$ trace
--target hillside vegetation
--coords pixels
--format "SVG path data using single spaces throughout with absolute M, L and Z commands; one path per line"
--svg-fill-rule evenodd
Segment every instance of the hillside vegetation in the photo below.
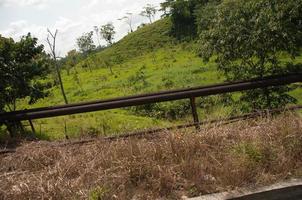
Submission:
M 287 112 L 286 107 L 302 103 L 302 82 L 289 85 L 277 86 L 212 96 L 196 98 L 197 113 L 201 122 L 216 119 L 218 123 L 203 123 L 200 128 L 168 129 L 152 134 L 119 135 L 145 129 L 169 127 L 193 122 L 190 99 L 125 108 L 22 122 L 5 119 L 0 122 L 0 199 L 88 199 L 92 200 L 109 199 L 178 199 L 246 187 L 267 185 L 279 181 L 302 176 L 302 111 Z M 115 29 L 112 23 L 94 27 L 93 31 L 83 33 L 76 41 L 79 50 L 70 50 L 66 57 L 59 59 L 56 54 L 55 43 L 57 31 L 53 34 L 49 31 L 48 41 L 51 54 L 47 54 L 43 45 L 38 45 L 38 40 L 29 33 L 18 41 L 0 36 L 0 113 L 32 108 L 107 99 L 160 91 L 210 85 L 218 83 L 294 73 L 298 75 L 302 74 L 302 0 L 207 0 L 165 0 L 160 6 L 164 14 L 162 19 L 152 22 L 157 9 L 148 3 L 141 14 L 148 18 L 150 23 L 132 32 L 131 20 L 132 12 L 120 20 L 127 20 L 131 33 L 114 44 Z M 233 120 L 218 120 L 259 110 L 263 114 L 256 118 Z M 107 46 L 95 45 L 93 34 L 107 42 Z M 266 109 L 282 108 L 285 112 L 275 113 Z
M 37 46 L 37 38 L 32 38 L 30 34 L 22 38 L 21 42 L 15 42 L 11 39 L 0 37 L 1 52 L 5 57 L 0 66 L 1 73 L 0 96 L 0 112 L 6 112 L 12 110 L 55 105 L 116 97 L 219 83 L 225 81 L 233 81 L 267 76 L 301 72 L 302 62 L 301 52 L 302 42 L 301 16 L 302 2 L 289 1 L 274 3 L 268 0 L 253 1 L 249 0 L 244 2 L 240 0 L 228 1 L 213 0 L 208 2 L 192 0 L 171 1 L 167 0 L 160 5 L 165 12 L 164 18 L 155 22 L 148 24 L 129 34 L 116 43 L 112 43 L 115 33 L 113 24 L 107 24 L 98 29 L 108 45 L 96 47 L 92 40 L 93 31 L 84 34 L 76 41 L 80 51 L 71 50 L 66 57 L 59 61 L 54 53 L 51 58 L 44 53 L 43 46 Z M 108 111 L 39 120 L 34 121 L 39 137 L 46 139 L 57 139 L 74 137 L 116 134 L 153 127 L 163 127 L 192 121 L 189 99 L 179 101 L 161 103 Z M 302 102 L 301 83 L 288 86 L 281 86 L 196 99 L 200 119 L 219 118 L 262 109 L 278 108 Z M 22 124 L 15 122 L 4 122 L 11 135 L 15 132 L 20 135 L 23 131 Z M 27 56 L 14 56 L 23 53 Z
M 111 46 L 103 51 L 89 56 L 85 62 L 89 61 L 93 62 L 91 64 L 97 67 L 115 64 L 120 64 L 132 58 L 144 55 L 162 47 L 171 46 L 177 41 L 174 38 L 170 36 L 171 22 L 168 18 L 154 22 L 153 24 L 147 25 L 138 29 L 136 32 L 130 33 L 121 40 Z
M 169 33 L 171 26 L 171 21 L 167 18 L 141 28 L 104 50 L 90 55 L 75 66 L 69 73 L 62 71 L 62 76 L 66 93 L 70 103 L 80 102 L 146 93 L 172 89 L 176 89 L 213 84 L 224 81 L 224 77 L 217 71 L 215 62 L 204 63 L 196 52 L 195 41 L 183 42 L 176 41 Z M 191 122 L 191 108 L 188 100 L 162 103 L 126 109 L 118 109 L 111 111 L 106 111 L 40 120 L 34 120 L 38 136 L 45 139 L 61 139 L 67 137 L 74 137 L 99 134 L 106 135 L 154 127 L 164 127 L 179 123 Z M 198 111 L 201 119 L 226 117 L 233 113 L 233 106 L 218 96 L 198 99 Z M 58 86 L 49 89 L 50 94 L 47 98 L 41 99 L 30 107 L 26 105 L 25 101 L 21 101 L 18 109 L 58 105 L 64 102 Z M 292 93 L 301 101 L 301 94 L 299 88 Z M 285 63 L 289 58 L 283 55 Z M 300 62 L 302 58 L 298 58 L 295 62 Z
M 202 59 L 197 56 L 193 49 L 193 43 L 176 43 L 172 37 L 168 35 L 170 23 L 169 20 L 165 19 L 143 27 L 135 32 L 128 35 L 123 39 L 117 43 L 101 52 L 91 55 L 72 69 L 68 75 L 66 71 L 62 71 L 62 76 L 66 93 L 70 103 L 87 101 L 159 91 L 164 90 L 184 88 L 221 82 L 222 80 L 218 75 L 215 68 L 215 64 L 211 63 L 203 64 Z M 189 101 L 185 100 L 183 101 L 171 102 L 151 105 L 152 107 L 145 107 L 126 109 L 118 109 L 113 111 L 109 111 L 40 120 L 36 120 L 35 124 L 38 130 L 38 134 L 45 139 L 55 139 L 64 138 L 65 126 L 68 137 L 76 137 L 82 134 L 109 134 L 153 127 L 158 127 L 167 126 L 179 122 L 191 121 Z M 47 98 L 41 99 L 30 107 L 37 107 L 57 105 L 64 102 L 58 86 L 49 89 L 50 94 Z M 110 62 L 112 73 L 108 66 L 104 65 L 104 60 L 109 59 L 114 60 L 118 54 L 123 60 L 119 62 L 114 61 Z M 17 109 L 31 108 L 21 101 L 22 106 Z M 92 72 L 87 68 L 82 66 L 86 64 L 91 64 Z

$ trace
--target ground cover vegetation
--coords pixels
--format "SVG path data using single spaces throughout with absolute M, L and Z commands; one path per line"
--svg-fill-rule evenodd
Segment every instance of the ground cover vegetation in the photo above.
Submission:
M 143 138 L 133 138 L 124 140 L 108 141 L 100 139 L 90 143 L 41 142 L 26 142 L 17 148 L 15 153 L 5 154 L 0 154 L 0 182 L 0 199 L 89 199 L 93 200 L 106 199 L 179 199 L 183 197 L 195 197 L 199 195 L 235 189 L 239 187 L 251 187 L 267 185 L 292 178 L 301 177 L 302 173 L 302 128 L 301 116 L 292 113 L 288 113 L 277 117 L 264 116 L 258 119 L 238 122 L 234 124 L 224 125 L 219 124 L 203 126 L 201 132 L 191 129 L 166 132 Z

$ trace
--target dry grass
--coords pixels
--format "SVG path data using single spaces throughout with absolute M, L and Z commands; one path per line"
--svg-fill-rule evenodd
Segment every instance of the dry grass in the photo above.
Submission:
M 138 199 L 180 199 L 182 195 L 191 196 L 233 189 L 237 187 L 264 185 L 289 178 L 302 176 L 302 119 L 294 114 L 288 114 L 273 118 L 265 118 L 222 126 L 206 127 L 199 133 L 189 130 L 183 130 L 166 133 L 162 133 L 157 137 L 140 139 L 136 138 L 111 142 L 99 140 L 92 143 L 62 146 L 58 143 L 42 142 L 26 143 L 17 148 L 16 153 L 0 155 L 0 198 L 5 199 Z

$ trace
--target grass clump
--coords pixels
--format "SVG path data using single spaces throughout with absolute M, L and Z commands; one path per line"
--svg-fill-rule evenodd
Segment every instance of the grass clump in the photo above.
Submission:
M 107 197 L 106 196 L 106 195 L 108 191 L 106 188 L 102 187 L 96 187 L 98 188 L 94 188 L 91 192 L 90 190 L 89 196 L 89 200 L 105 200 L 109 198 Z

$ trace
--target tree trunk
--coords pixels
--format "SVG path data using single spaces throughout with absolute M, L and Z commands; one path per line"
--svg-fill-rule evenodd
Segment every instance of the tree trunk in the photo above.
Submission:
M 52 56 L 54 61 L 55 67 L 59 81 L 61 92 L 63 96 L 66 105 L 67 103 L 68 105 L 68 101 L 66 96 L 65 93 L 62 80 L 60 71 L 59 66 L 57 61 L 56 50 L 56 38 L 58 31 L 57 29 L 54 34 L 48 29 L 47 30 L 49 34 L 48 36 L 47 38 L 47 42 L 50 48 Z M 49 38 L 49 35 L 52 37 L 53 41 L 51 42 Z
M 9 133 L 11 138 L 15 138 L 24 134 L 25 131 L 24 130 L 22 123 L 19 121 L 8 121 L 6 122 L 5 123 L 5 124 Z
M 112 68 L 112 66 L 109 66 L 111 74 L 112 75 L 114 75 Z
M 65 93 L 63 84 L 60 71 L 59 67 L 57 63 L 57 61 L 55 61 L 55 64 L 58 77 L 60 86 L 61 92 L 63 96 L 65 104 L 68 104 L 68 101 Z

